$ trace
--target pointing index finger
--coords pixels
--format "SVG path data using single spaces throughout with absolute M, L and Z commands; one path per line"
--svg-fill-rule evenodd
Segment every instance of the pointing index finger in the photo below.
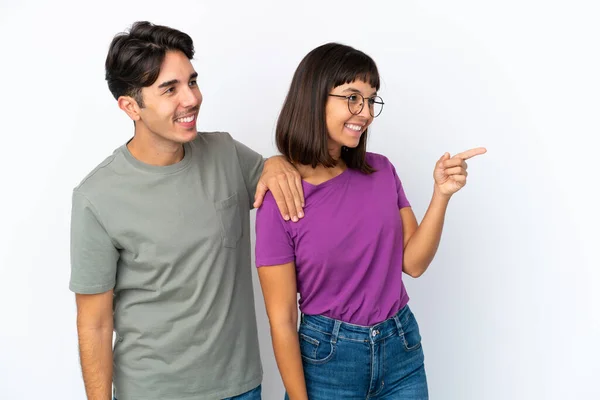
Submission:
M 457 154 L 453 157 L 457 157 L 462 159 L 465 160 L 469 159 L 475 156 L 485 154 L 487 151 L 487 149 L 483 147 L 477 147 L 479 148 L 474 148 Z

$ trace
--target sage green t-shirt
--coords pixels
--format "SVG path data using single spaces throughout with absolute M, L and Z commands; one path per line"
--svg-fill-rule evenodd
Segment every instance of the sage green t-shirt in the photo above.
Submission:
M 147 165 L 135 159 L 124 144 L 98 166 L 74 189 L 71 228 L 71 271 L 70 290 L 84 294 L 102 293 L 114 289 L 114 329 L 116 333 L 113 382 L 118 400 L 184 400 L 219 399 L 240 394 L 258 386 L 262 379 L 252 285 L 249 220 L 255 190 L 264 162 L 261 156 L 233 139 L 226 133 L 199 133 L 195 140 L 184 145 L 184 158 L 176 164 L 163 167 Z

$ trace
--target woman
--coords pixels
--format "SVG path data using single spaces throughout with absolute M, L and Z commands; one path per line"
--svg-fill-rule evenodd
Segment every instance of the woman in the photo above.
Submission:
M 428 394 L 421 340 L 417 323 L 407 303 L 409 299 L 402 281 L 402 272 L 414 277 L 422 275 L 432 261 L 439 243 L 446 209 L 451 196 L 466 184 L 466 159 L 487 151 L 481 147 L 451 157 L 447 152 L 437 161 L 434 172 L 434 189 L 430 207 L 419 226 L 393 165 L 384 156 L 366 152 L 367 129 L 382 110 L 384 102 L 377 94 L 380 84 L 377 66 L 369 56 L 348 46 L 331 43 L 315 48 L 301 62 L 295 73 L 276 127 L 276 140 L 279 149 L 300 171 L 305 198 L 305 217 L 297 223 L 286 222 L 281 217 L 271 195 L 257 212 L 256 229 L 256 262 L 270 324 L 275 356 L 289 399 L 428 399 Z M 301 323 L 297 333 L 297 292 L 300 296 Z

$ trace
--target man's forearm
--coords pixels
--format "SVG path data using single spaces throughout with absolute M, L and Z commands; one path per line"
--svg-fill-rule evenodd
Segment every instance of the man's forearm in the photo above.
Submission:
M 112 378 L 113 368 L 112 335 L 113 331 L 112 326 L 100 328 L 86 328 L 78 326 L 79 345 L 81 366 L 87 396 L 88 400 L 107 400 L 112 399 Z

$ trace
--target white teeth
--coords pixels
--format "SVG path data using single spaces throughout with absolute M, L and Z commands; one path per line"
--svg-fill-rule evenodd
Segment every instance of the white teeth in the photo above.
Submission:
M 363 127 L 359 125 L 349 124 L 345 124 L 346 128 L 347 126 L 348 128 L 358 132 L 362 130 Z
M 194 116 L 188 116 L 190 117 L 180 118 L 175 121 L 179 122 L 188 123 L 193 121 L 194 120 Z

